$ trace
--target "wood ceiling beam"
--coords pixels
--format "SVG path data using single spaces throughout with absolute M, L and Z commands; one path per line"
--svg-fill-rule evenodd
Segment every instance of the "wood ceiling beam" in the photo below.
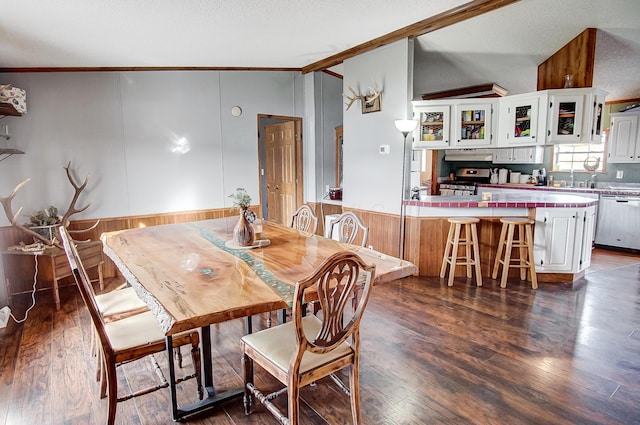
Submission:
M 392 32 L 383 36 L 376 38 L 329 57 L 306 66 L 301 69 L 303 74 L 311 72 L 323 70 L 341 63 L 347 59 L 405 38 L 414 38 L 468 19 L 497 9 L 510 4 L 520 1 L 521 0 L 473 0 L 467 3 Z

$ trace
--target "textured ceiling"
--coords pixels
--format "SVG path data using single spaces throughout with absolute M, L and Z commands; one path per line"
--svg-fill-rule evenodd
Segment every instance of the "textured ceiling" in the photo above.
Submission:
M 433 15 L 464 4 L 466 0 L 174 0 L 57 0 L 51 1 L 29 0 L 0 0 L 0 67 L 252 67 L 299 68 Z
M 466 3 L 465 0 L 138 0 L 0 0 L 0 68 L 99 67 L 217 67 L 300 68 L 401 28 Z M 591 27 L 599 29 L 593 85 L 610 91 L 608 100 L 640 97 L 640 0 L 522 0 L 491 12 L 417 38 L 416 59 L 436 52 L 456 66 L 473 69 L 473 55 L 491 55 L 508 69 L 510 61 L 539 64 L 586 28 Z
M 532 65 L 540 64 L 587 28 L 598 28 L 593 86 L 609 91 L 606 101 L 635 98 L 640 98 L 640 19 L 640 0 L 523 0 L 516 3 L 419 37 L 416 60 L 436 53 L 458 68 L 474 69 L 474 58 L 484 55 L 494 58 L 495 66 L 504 70 L 517 69 L 524 63 Z M 512 90 L 516 87 L 510 85 L 507 89 Z

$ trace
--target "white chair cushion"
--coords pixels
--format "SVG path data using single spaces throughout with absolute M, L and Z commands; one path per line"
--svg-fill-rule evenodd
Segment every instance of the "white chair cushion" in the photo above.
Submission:
M 105 324 L 105 330 L 108 336 L 114 351 L 119 351 L 134 347 L 165 340 L 165 335 L 160 329 L 157 318 L 149 311 L 111 322 Z
M 147 308 L 146 303 L 139 298 L 132 287 L 127 287 L 115 290 L 101 294 L 97 294 L 95 297 L 96 303 L 99 311 L 103 316 L 107 316 L 125 313 L 129 311 L 137 310 Z
M 293 321 L 244 336 L 242 341 L 267 358 L 279 368 L 286 373 L 289 367 L 289 362 L 296 348 L 296 339 Z M 345 342 L 329 353 L 323 354 L 317 354 L 309 352 L 304 353 L 300 369 L 300 373 L 306 372 L 319 366 L 344 356 L 350 355 L 353 351 L 351 347 Z M 313 339 L 317 334 L 321 327 L 321 320 L 312 314 L 302 318 L 303 327 L 308 338 Z

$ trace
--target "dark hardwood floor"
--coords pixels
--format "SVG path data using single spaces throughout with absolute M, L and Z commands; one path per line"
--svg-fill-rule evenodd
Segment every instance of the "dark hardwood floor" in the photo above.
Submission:
M 365 424 L 640 424 L 640 256 L 595 249 L 592 266 L 583 278 L 573 284 L 543 284 L 535 291 L 526 283 L 511 279 L 506 289 L 500 289 L 499 282 L 485 277 L 483 287 L 477 288 L 472 281 L 457 277 L 453 288 L 447 287 L 444 278 L 410 278 L 376 287 L 362 322 L 361 405 Z M 106 417 L 106 400 L 98 399 L 98 386 L 94 379 L 94 361 L 89 354 L 89 317 L 74 286 L 61 290 L 63 309 L 56 313 L 49 292 L 38 293 L 37 303 L 25 324 L 11 323 L 0 331 L 0 424 L 22 425 L 45 424 L 103 424 Z M 351 424 L 348 399 L 330 379 L 302 389 L 302 424 Z M 212 326 L 212 339 L 215 345 L 215 379 L 221 389 L 241 386 L 240 338 L 244 323 L 238 320 Z M 161 391 L 118 404 L 118 424 L 171 424 L 168 391 Z M 245 416 L 241 400 L 234 400 L 189 422 L 196 424 L 277 424 L 274 418 L 260 405 L 251 416 Z M 125 365 L 120 374 L 120 388 L 139 388 L 156 379 L 147 360 Z M 195 384 L 191 381 L 179 385 L 179 401 L 195 400 Z M 263 387 L 276 388 L 276 382 L 257 369 L 256 382 Z M 30 298 L 15 299 L 14 312 L 21 317 Z M 266 316 L 255 320 L 258 329 L 265 326 Z M 185 351 L 185 371 L 191 371 L 190 358 Z M 166 365 L 166 359 L 158 355 L 159 364 Z

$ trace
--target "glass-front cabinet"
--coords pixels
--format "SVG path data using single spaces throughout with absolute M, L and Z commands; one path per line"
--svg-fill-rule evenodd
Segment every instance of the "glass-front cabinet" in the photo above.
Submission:
M 414 118 L 419 120 L 419 124 L 416 131 L 418 133 L 414 135 L 413 148 L 416 149 L 424 148 L 429 149 L 446 147 L 450 146 L 450 105 L 422 106 L 414 106 Z
M 491 147 L 493 111 L 493 103 L 479 103 L 475 104 L 461 103 L 455 106 L 454 119 L 454 142 L 455 147 L 463 147 L 467 148 L 474 147 Z
M 600 142 L 602 126 L 602 117 L 604 100 L 606 93 L 600 90 L 588 88 L 570 89 L 549 90 L 549 119 L 548 144 L 571 143 L 581 143 Z
M 555 143 L 578 143 L 582 141 L 584 136 L 583 131 L 583 110 L 585 102 L 585 96 L 581 94 L 556 94 L 550 96 L 550 102 L 551 120 L 549 141 Z
M 593 88 L 570 88 L 539 91 L 495 98 L 444 99 L 412 101 L 414 118 L 420 122 L 413 135 L 413 149 L 455 149 L 540 146 L 568 143 L 572 144 L 597 142 L 601 142 L 603 109 L 606 92 Z
M 546 119 L 546 93 L 541 92 L 539 93 L 529 93 L 521 95 L 508 96 L 500 99 L 499 120 L 499 129 L 497 132 L 497 146 L 506 146 L 511 147 L 545 145 Z

